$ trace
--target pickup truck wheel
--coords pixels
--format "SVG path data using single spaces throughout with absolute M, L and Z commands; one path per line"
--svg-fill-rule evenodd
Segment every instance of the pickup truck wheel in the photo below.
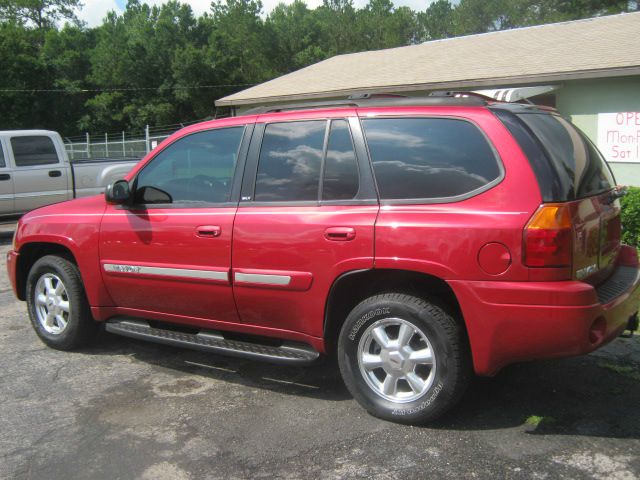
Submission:
M 468 384 L 471 374 L 471 366 L 465 333 L 459 323 L 443 308 L 416 297 L 403 294 L 389 293 L 371 297 L 363 301 L 350 312 L 341 330 L 338 345 L 338 361 L 345 384 L 354 397 L 367 411 L 378 417 L 400 423 L 421 424 L 440 416 L 460 399 Z
M 51 255 L 40 258 L 32 267 L 27 278 L 26 294 L 28 310 L 32 325 L 40 339 L 50 347 L 61 350 L 70 350 L 84 345 L 93 335 L 97 329 L 97 323 L 93 320 L 83 287 L 79 271 L 76 265 L 68 260 L 58 256 Z

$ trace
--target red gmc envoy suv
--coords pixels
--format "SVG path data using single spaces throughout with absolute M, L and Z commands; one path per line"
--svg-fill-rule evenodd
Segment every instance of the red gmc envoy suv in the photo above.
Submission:
M 494 102 L 473 95 L 444 94 L 423 98 L 377 98 L 255 110 L 241 116 L 205 122 L 179 130 L 143 159 L 126 178 L 109 186 L 104 196 L 79 199 L 35 210 L 21 218 L 6 262 L 16 296 L 27 303 L 31 323 L 44 344 L 66 351 L 87 342 L 100 323 L 111 333 L 168 344 L 289 364 L 309 364 L 324 355 L 336 355 L 345 384 L 359 403 L 373 415 L 404 423 L 421 423 L 437 417 L 460 399 L 472 374 L 492 375 L 511 362 L 584 354 L 636 327 L 640 292 L 640 271 L 636 249 L 621 244 L 620 195 L 606 162 L 588 138 L 557 113 L 539 107 Z

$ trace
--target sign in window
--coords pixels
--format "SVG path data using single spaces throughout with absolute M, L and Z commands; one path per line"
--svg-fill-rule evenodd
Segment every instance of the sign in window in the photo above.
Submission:
M 611 162 L 631 162 L 640 163 L 640 112 L 618 112 L 616 113 L 602 113 L 598 114 L 598 132 L 597 143 L 600 150 L 607 160 Z

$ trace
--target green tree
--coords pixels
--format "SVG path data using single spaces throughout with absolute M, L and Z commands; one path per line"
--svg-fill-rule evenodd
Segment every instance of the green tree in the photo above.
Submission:
M 260 0 L 216 0 L 210 12 L 197 18 L 187 4 L 171 1 L 159 6 L 151 6 L 138 0 L 130 0 L 123 13 L 110 12 L 98 28 L 88 28 L 78 22 L 73 13 L 80 0 L 0 0 L 0 129 L 47 127 L 72 136 L 84 130 L 99 131 L 128 129 L 202 118 L 214 114 L 214 100 L 245 87 L 303 67 L 337 54 L 407 45 L 420 41 L 603 15 L 638 9 L 638 2 L 620 0 L 437 0 L 418 14 L 407 7 L 395 7 L 391 0 L 370 0 L 364 8 L 356 9 L 352 0 L 325 0 L 319 8 L 311 9 L 301 0 L 279 5 L 264 18 Z
M 266 54 L 268 50 L 266 29 L 260 15 L 262 11 L 262 3 L 258 0 L 226 0 L 226 2 L 212 3 L 213 16 L 212 21 L 212 31 L 209 41 L 210 51 L 214 59 L 216 73 L 218 78 L 227 78 L 226 83 L 257 83 L 272 77 L 275 73 Z
M 52 28 L 59 20 L 65 20 L 78 21 L 75 13 L 76 9 L 82 5 L 80 0 L 0 0 L 0 19 L 7 19 L 27 25 L 33 25 L 39 29 Z
M 302 0 L 295 0 L 289 5 L 282 3 L 278 4 L 267 17 L 265 23 L 266 34 L 268 38 L 267 43 L 268 56 L 274 69 L 281 75 L 327 58 L 327 53 L 319 46 L 320 26 L 315 14 Z
M 357 20 L 361 41 L 366 49 L 379 49 L 395 47 L 409 44 L 415 42 L 419 36 L 417 17 L 413 11 L 407 7 L 394 8 L 393 3 L 389 0 L 370 0 L 365 7 L 357 12 Z
M 183 108 L 185 104 L 175 97 L 176 80 L 181 81 L 180 74 L 175 77 L 171 67 L 175 65 L 177 51 L 190 50 L 202 36 L 191 8 L 187 5 L 171 1 L 159 7 L 151 7 L 136 0 L 130 0 L 122 16 L 111 11 L 100 28 L 96 29 L 96 44 L 91 54 L 91 70 L 88 79 L 98 89 L 104 90 L 88 100 L 86 104 L 88 110 L 81 120 L 81 128 L 108 129 L 121 128 L 123 122 L 129 126 L 140 128 L 146 124 L 172 124 L 179 115 L 193 115 L 193 110 Z
M 357 16 L 352 0 L 323 0 L 323 4 L 314 11 L 320 30 L 319 41 L 319 45 L 322 51 L 326 52 L 327 57 L 339 54 L 365 50 L 366 41 L 361 36 L 357 24 Z
M 447 0 L 437 0 L 429 5 L 426 11 L 418 14 L 418 19 L 421 29 L 421 36 L 423 40 L 432 40 L 452 37 L 455 33 L 454 6 Z

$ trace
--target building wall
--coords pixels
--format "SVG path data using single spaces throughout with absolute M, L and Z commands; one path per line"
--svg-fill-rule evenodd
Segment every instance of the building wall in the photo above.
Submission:
M 558 109 L 562 114 L 567 116 L 596 143 L 598 134 L 598 113 L 619 112 L 640 112 L 640 77 L 631 77 L 609 78 L 564 82 L 562 87 L 557 92 L 556 100 Z M 619 184 L 640 186 L 640 163 L 609 162 Z

